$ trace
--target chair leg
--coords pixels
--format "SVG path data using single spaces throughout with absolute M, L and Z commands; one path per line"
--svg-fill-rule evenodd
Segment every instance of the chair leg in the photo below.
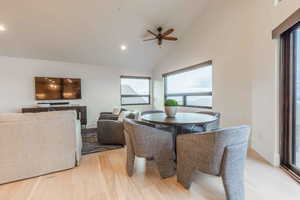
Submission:
M 154 159 L 157 165 L 160 175 L 162 178 L 166 178 L 174 176 L 176 173 L 175 167 L 175 163 L 174 161 L 169 159 L 163 160 L 162 158 L 158 157 L 154 157 Z
M 133 175 L 134 167 L 135 156 L 133 152 L 129 150 L 128 145 L 127 148 L 127 155 L 126 168 L 128 176 L 131 177 Z
M 229 146 L 231 147 L 226 147 L 224 155 L 223 164 L 222 174 L 222 178 L 226 195 L 227 196 L 227 200 L 244 200 L 245 198 L 244 183 L 244 173 L 245 163 L 247 151 L 247 145 L 243 144 L 238 144 L 240 145 Z
M 126 170 L 129 177 L 131 177 L 133 175 L 134 167 L 135 155 L 132 143 L 130 137 L 128 133 L 125 134 L 126 144 L 127 157 L 126 164 Z
M 192 179 L 191 181 L 193 173 L 195 170 L 195 168 L 187 162 L 182 161 L 178 160 L 177 161 L 177 180 L 184 188 L 189 189 L 191 185 L 192 181 Z

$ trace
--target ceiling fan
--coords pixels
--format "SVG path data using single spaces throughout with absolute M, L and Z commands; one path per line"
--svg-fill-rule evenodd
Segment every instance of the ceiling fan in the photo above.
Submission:
M 162 27 L 158 27 L 157 29 L 158 33 L 155 33 L 149 30 L 146 31 L 152 35 L 156 37 L 154 38 L 143 40 L 145 41 L 158 40 L 158 45 L 162 45 L 162 41 L 164 40 L 177 41 L 178 39 L 179 38 L 169 36 L 170 34 L 174 32 L 174 28 L 173 30 L 172 28 L 168 30 L 163 33 L 162 32 L 163 28 Z

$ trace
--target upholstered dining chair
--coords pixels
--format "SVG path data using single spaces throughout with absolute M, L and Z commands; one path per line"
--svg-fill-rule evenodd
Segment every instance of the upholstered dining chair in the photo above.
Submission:
M 250 127 L 246 126 L 240 126 L 238 127 L 228 128 L 200 134 L 188 134 L 177 136 L 177 176 L 178 182 L 188 189 L 191 185 L 191 180 L 193 172 L 197 170 L 208 174 L 222 177 L 223 182 L 227 198 L 227 200 L 244 200 L 244 168 L 246 157 L 250 132 Z
M 221 113 L 217 112 L 207 111 L 199 111 L 201 112 L 196 112 L 200 114 L 205 114 L 213 116 L 217 118 L 217 120 L 213 122 L 202 125 L 198 125 L 186 126 L 183 127 L 183 133 L 195 133 L 206 132 L 219 129 L 220 125 L 220 123 Z
M 166 178 L 175 175 L 175 161 L 174 146 L 173 137 L 172 133 L 160 130 L 143 124 L 139 124 L 139 122 L 126 118 L 128 119 L 124 119 L 124 130 L 126 142 L 127 150 L 127 162 L 126 164 L 127 172 L 130 177 L 133 175 L 134 167 L 135 156 L 142 157 L 148 159 L 152 159 L 156 162 L 161 177 Z

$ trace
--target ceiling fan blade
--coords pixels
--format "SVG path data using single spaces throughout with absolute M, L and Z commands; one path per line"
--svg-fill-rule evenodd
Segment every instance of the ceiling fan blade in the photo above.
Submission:
M 175 37 L 165 37 L 162 39 L 166 40 L 177 41 L 179 39 Z
M 163 37 L 169 35 L 173 32 L 174 32 L 174 29 L 170 29 L 168 30 L 162 34 Z
M 147 41 L 156 40 L 158 38 L 153 38 L 151 39 L 146 39 L 142 41 Z
M 149 30 L 147 30 L 147 32 L 155 36 L 156 38 L 158 35 Z

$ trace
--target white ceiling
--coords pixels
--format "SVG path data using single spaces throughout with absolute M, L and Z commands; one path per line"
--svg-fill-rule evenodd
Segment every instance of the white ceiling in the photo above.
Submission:
M 127 67 L 135 67 L 152 68 L 177 42 L 164 42 L 161 49 L 154 41 L 145 43 L 141 40 L 152 36 L 146 33 L 146 29 L 153 29 L 160 25 L 167 29 L 171 27 L 175 29 L 175 35 L 180 39 L 195 17 L 199 15 L 208 0 L 46 0 L 1 0 L 0 13 L 0 24 L 4 24 L 8 31 L 0 33 L 0 56 L 8 56 L 43 59 L 90 64 Z M 128 50 L 123 52 L 119 49 L 122 44 L 127 46 Z

